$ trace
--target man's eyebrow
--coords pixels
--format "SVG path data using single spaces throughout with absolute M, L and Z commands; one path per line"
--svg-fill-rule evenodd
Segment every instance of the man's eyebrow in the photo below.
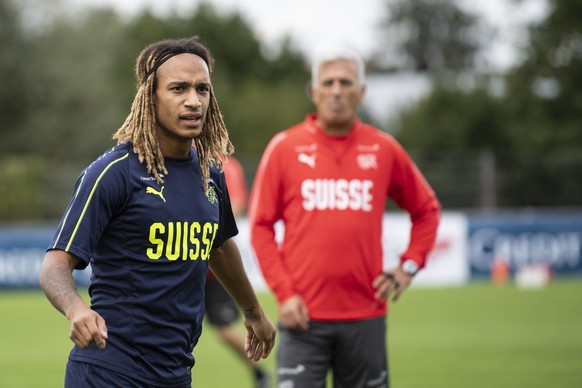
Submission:
M 204 87 L 211 88 L 211 84 L 210 82 L 202 81 L 194 84 L 194 83 L 187 81 L 176 80 L 168 83 L 168 85 L 172 87 L 177 86 L 187 87 L 192 86 L 199 87 L 203 86 Z
M 170 86 L 189 86 L 190 84 L 190 82 L 178 80 L 174 80 L 176 81 L 171 81 L 167 84 Z

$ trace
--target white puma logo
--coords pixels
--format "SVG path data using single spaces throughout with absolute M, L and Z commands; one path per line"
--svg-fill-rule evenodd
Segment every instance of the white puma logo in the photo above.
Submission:
M 311 168 L 315 168 L 315 163 L 316 155 L 308 155 L 304 153 L 300 153 L 298 156 L 298 161 L 307 165 L 311 167 Z
M 278 371 L 278 375 L 298 375 L 302 373 L 306 370 L 305 366 L 299 363 L 296 367 L 292 368 L 286 367 L 288 368 L 283 367 L 279 368 Z
M 362 144 L 357 145 L 357 150 L 361 152 L 376 152 L 380 149 L 379 144 L 376 143 L 372 145 L 360 145 Z

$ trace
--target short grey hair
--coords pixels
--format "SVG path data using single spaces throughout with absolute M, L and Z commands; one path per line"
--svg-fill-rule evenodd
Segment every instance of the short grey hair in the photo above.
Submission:
M 354 50 L 345 46 L 335 46 L 323 49 L 316 54 L 312 62 L 311 71 L 311 83 L 313 86 L 317 86 L 318 77 L 320 69 L 324 64 L 340 60 L 348 60 L 356 65 L 357 74 L 359 82 L 363 85 L 365 84 L 365 65 L 361 56 Z

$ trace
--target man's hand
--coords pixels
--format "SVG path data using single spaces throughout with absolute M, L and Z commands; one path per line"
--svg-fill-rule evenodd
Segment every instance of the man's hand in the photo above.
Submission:
M 51 250 L 46 253 L 39 278 L 39 283 L 48 299 L 54 307 L 68 318 L 71 323 L 69 337 L 74 343 L 84 349 L 95 343 L 101 349 L 105 348 L 108 337 L 104 319 L 89 307 L 77 292 L 76 285 L 71 272 L 81 260 L 67 252 L 59 250 Z
M 306 304 L 300 295 L 294 295 L 286 300 L 280 307 L 279 318 L 281 325 L 290 330 L 307 331 L 309 327 L 309 313 Z
M 244 311 L 243 314 L 243 321 L 247 331 L 247 335 L 245 341 L 245 349 L 247 356 L 250 360 L 258 361 L 262 358 L 267 358 L 275 344 L 276 330 L 268 318 L 261 312 L 260 316 L 258 316 L 252 312 Z
M 390 294 L 394 293 L 392 301 L 397 301 L 401 295 L 410 285 L 412 277 L 404 272 L 400 267 L 383 273 L 377 276 L 373 281 L 372 286 L 376 290 L 375 297 L 379 300 L 385 300 L 389 298 Z
M 108 337 L 106 324 L 104 319 L 96 312 L 83 303 L 79 303 L 71 310 L 69 318 L 71 323 L 70 327 L 69 338 L 78 346 L 84 349 L 94 344 L 103 349 L 105 348 Z

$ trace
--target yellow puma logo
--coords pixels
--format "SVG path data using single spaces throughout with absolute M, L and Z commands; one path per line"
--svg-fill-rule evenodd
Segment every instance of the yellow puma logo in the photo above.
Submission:
M 163 195 L 164 186 L 163 185 L 160 191 L 158 191 L 152 187 L 148 186 L 146 189 L 146 193 L 153 194 L 158 196 L 164 201 L 162 202 L 166 202 L 166 201 Z

